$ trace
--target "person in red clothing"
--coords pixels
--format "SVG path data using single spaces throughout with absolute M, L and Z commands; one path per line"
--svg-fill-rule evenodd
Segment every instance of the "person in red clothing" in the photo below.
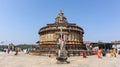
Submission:
M 87 54 L 85 50 L 83 52 L 83 58 L 87 58 Z
M 98 52 L 98 58 L 102 58 L 102 49 L 99 49 Z
M 13 55 L 18 55 L 18 49 L 16 47 L 15 54 Z
M 97 50 L 95 48 L 94 53 L 95 56 L 97 54 Z

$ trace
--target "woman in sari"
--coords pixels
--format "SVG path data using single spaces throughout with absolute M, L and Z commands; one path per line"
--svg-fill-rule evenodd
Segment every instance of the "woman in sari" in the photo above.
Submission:
M 83 51 L 83 58 L 87 58 L 87 54 L 86 51 Z
M 114 50 L 112 48 L 110 51 L 110 56 L 113 57 L 114 55 Z
M 98 58 L 102 58 L 102 50 L 100 48 L 98 51 Z
M 18 49 L 16 47 L 15 54 L 13 55 L 18 55 Z

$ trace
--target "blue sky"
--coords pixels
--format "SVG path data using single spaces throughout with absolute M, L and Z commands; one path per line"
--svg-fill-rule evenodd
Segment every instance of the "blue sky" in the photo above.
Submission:
M 3 42 L 8 43 L 12 42 L 15 44 L 35 44 L 35 42 L 39 40 L 38 30 L 42 27 L 49 23 L 53 23 L 55 19 L 56 15 L 57 16 L 60 9 L 64 12 L 64 14 L 67 18 L 68 22 L 72 23 L 76 23 L 79 26 L 83 28 L 85 32 L 84 37 L 84 41 L 89 41 L 96 42 L 100 40 L 104 42 L 108 42 L 116 40 L 120 40 L 120 25 L 120 0 L 0 0 L 0 41 L 5 41 Z

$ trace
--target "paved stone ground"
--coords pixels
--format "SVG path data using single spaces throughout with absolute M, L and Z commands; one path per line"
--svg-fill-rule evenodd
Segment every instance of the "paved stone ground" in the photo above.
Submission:
M 0 67 L 120 67 L 120 56 L 115 57 L 117 58 L 113 57 L 110 57 L 108 54 L 107 56 L 102 58 L 103 59 L 99 59 L 98 60 L 97 55 L 91 56 L 86 57 L 88 58 L 84 58 L 81 56 L 71 57 L 69 58 L 70 62 L 70 64 L 56 64 L 56 57 L 50 57 L 50 58 L 46 56 L 34 56 L 22 53 L 18 53 L 20 54 L 16 56 L 14 56 L 14 52 L 12 52 L 9 54 L 1 52 L 0 53 Z

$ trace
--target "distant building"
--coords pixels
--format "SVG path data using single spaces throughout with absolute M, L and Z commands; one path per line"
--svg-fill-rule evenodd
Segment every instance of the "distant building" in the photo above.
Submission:
M 60 29 L 62 29 L 62 37 L 63 39 L 66 43 L 66 48 L 69 52 L 70 53 L 75 53 L 73 52 L 81 49 L 82 49 L 83 39 L 84 30 L 80 27 L 73 23 L 68 23 L 67 18 L 65 17 L 63 12 L 61 10 L 58 15 L 55 19 L 55 22 L 50 24 L 46 24 L 48 25 L 43 27 L 39 30 L 40 39 L 39 42 L 36 42 L 39 44 L 40 48 L 40 54 L 42 54 L 42 55 L 50 53 L 51 54 L 55 54 L 55 50 L 56 51 L 58 47 L 57 42 L 58 44 L 58 40 L 60 37 L 61 32 Z

